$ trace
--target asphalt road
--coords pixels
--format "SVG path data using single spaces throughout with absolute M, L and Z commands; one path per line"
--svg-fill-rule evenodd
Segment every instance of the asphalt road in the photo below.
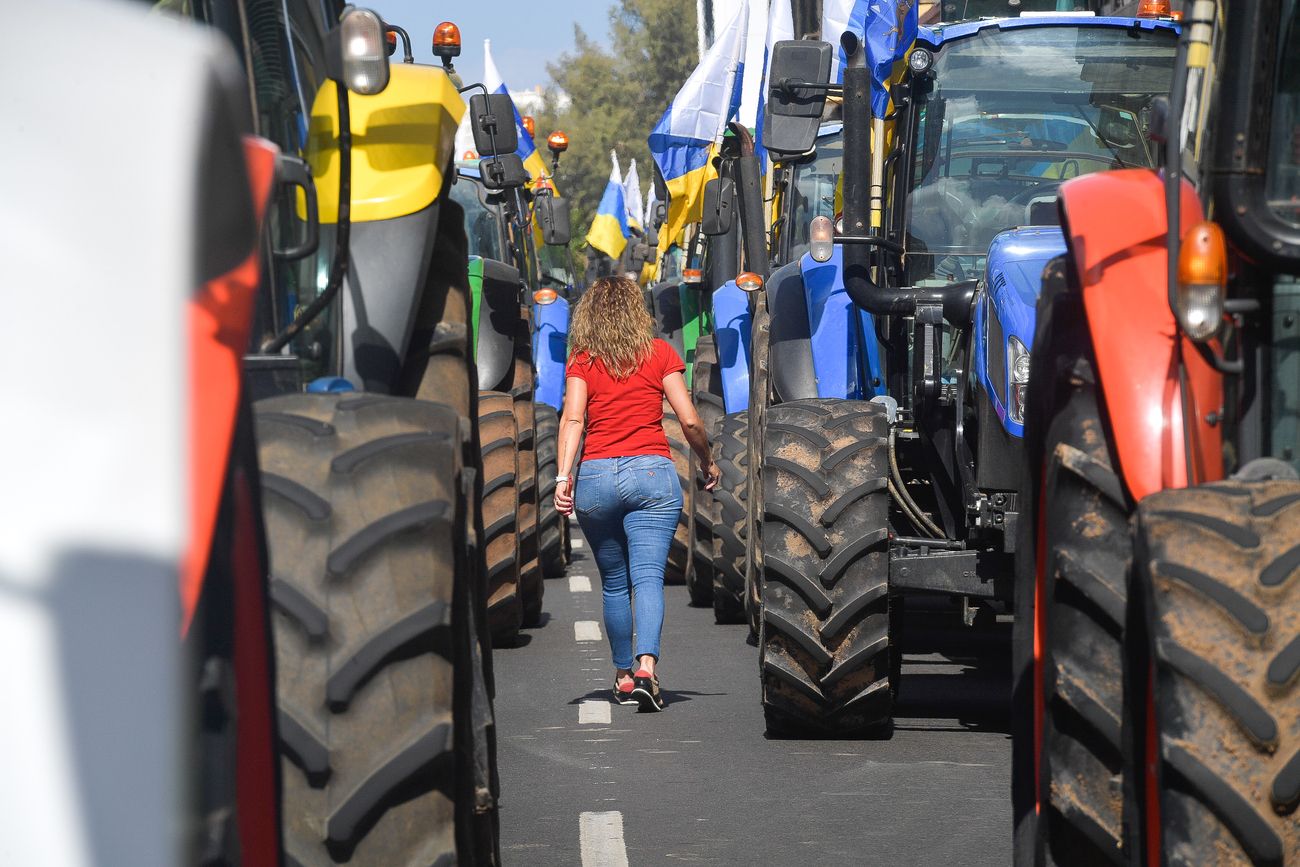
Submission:
M 689 863 L 724 865 L 1003 865 L 1010 862 L 1009 626 L 1003 624 L 981 634 L 960 626 L 954 615 L 910 612 L 905 625 L 903 677 L 893 735 L 885 740 L 828 741 L 766 739 L 758 690 L 757 650 L 745 642 L 745 626 L 715 626 L 711 609 L 689 608 L 685 587 L 668 587 L 660 679 L 669 707 L 658 715 L 606 702 L 613 675 L 601 617 L 599 575 L 583 544 L 565 578 L 546 582 L 544 626 L 527 632 L 524 646 L 495 652 L 503 862 L 507 865 L 580 865 L 584 867 Z M 592 623 L 599 624 L 599 640 L 590 639 Z

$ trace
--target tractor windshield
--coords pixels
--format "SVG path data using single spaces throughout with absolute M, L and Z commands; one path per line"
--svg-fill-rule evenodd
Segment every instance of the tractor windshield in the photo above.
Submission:
M 1146 138 L 1151 102 L 1170 89 L 1177 40 L 1173 31 L 1114 27 L 1048 25 L 1001 29 L 991 26 L 942 47 L 935 55 L 931 87 L 919 97 L 914 114 L 915 136 L 906 213 L 909 284 L 922 285 L 980 277 L 988 247 L 995 234 L 1015 226 L 1057 224 L 1056 192 L 1063 181 L 1095 171 L 1155 164 Z
M 474 179 L 461 175 L 451 187 L 451 199 L 460 204 L 464 211 L 469 255 L 497 261 L 508 262 L 506 248 L 498 213 L 485 202 L 486 189 Z
M 816 216 L 825 216 L 835 219 L 837 211 L 836 193 L 842 168 L 843 144 L 842 133 L 837 132 L 832 135 L 821 137 L 817 140 L 815 159 L 796 166 L 790 192 L 791 201 L 788 211 L 790 218 L 788 230 L 790 234 L 789 261 L 797 261 L 809 248 L 810 221 Z

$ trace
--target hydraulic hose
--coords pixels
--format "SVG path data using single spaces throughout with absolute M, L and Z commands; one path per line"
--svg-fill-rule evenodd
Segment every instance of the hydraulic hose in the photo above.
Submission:
M 946 539 L 946 534 L 929 518 L 906 490 L 897 460 L 895 432 L 891 429 L 888 440 L 888 451 L 891 476 L 890 489 L 902 509 L 919 529 L 938 539 Z

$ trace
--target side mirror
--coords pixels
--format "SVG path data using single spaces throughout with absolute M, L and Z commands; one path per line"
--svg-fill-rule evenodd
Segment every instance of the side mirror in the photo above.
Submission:
M 540 227 L 543 241 L 546 245 L 561 246 L 568 244 L 571 238 L 570 204 L 568 200 L 555 197 L 554 195 L 547 194 L 536 197 L 534 203 L 534 217 Z
M 657 249 L 659 241 L 658 230 L 658 226 L 653 223 L 646 226 L 644 238 L 647 246 L 653 249 Z
M 352 92 L 362 95 L 373 95 L 382 92 L 388 85 L 390 74 L 385 25 L 377 14 L 367 9 L 351 8 L 343 15 L 339 25 L 326 34 L 324 52 L 326 75 Z
M 497 156 L 491 156 L 480 159 L 479 166 L 482 183 L 487 189 L 494 190 L 524 186 L 530 177 L 517 153 L 510 152 Z
M 659 200 L 656 204 L 652 214 L 651 224 L 657 229 L 663 225 L 666 221 L 667 213 L 667 205 L 665 200 Z
M 777 156 L 792 157 L 806 153 L 813 148 L 825 105 L 827 92 L 824 85 L 830 80 L 832 46 L 826 42 L 807 40 L 783 40 L 775 43 L 769 65 L 770 88 L 766 104 L 762 137 L 763 147 Z
M 735 190 L 734 181 L 729 178 L 716 178 L 707 182 L 704 188 L 703 203 L 702 230 L 707 236 L 715 236 L 727 234 L 732 227 L 735 204 Z
M 518 139 L 513 102 L 508 95 L 495 93 L 486 95 L 478 94 L 471 97 L 470 104 L 471 122 L 476 150 L 481 154 L 513 154 L 518 146 Z

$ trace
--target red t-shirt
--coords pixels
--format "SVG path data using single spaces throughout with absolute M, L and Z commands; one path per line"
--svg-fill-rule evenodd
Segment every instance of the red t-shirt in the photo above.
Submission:
M 583 451 L 583 460 L 644 455 L 671 456 L 662 425 L 664 392 L 663 379 L 671 373 L 685 371 L 685 365 L 671 345 L 660 339 L 654 339 L 650 357 L 626 380 L 619 381 L 610 376 L 601 359 L 592 359 L 584 352 L 577 353 L 568 363 L 566 375 L 584 380 L 588 393 L 586 435 Z

